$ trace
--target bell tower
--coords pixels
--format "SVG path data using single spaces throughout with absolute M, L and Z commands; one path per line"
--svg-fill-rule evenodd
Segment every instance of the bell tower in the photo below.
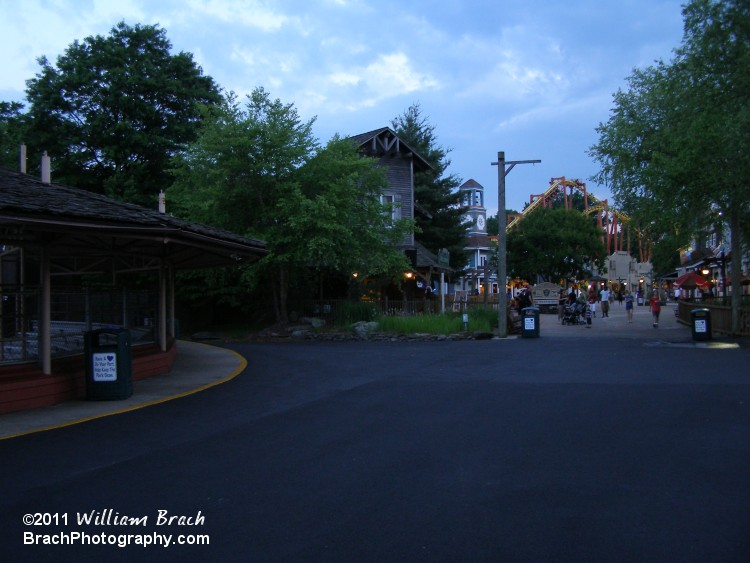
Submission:
M 465 212 L 465 221 L 467 228 L 468 234 L 487 234 L 486 223 L 486 209 L 484 206 L 484 187 L 474 180 L 470 179 L 460 186 L 459 191 L 461 195 L 461 205 Z

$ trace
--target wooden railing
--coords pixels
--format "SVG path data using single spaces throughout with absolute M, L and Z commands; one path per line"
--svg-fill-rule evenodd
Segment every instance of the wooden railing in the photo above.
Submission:
M 704 301 L 700 302 L 686 301 L 679 300 L 677 306 L 677 316 L 679 321 L 690 326 L 692 321 L 691 316 L 691 312 L 695 309 L 707 309 L 710 313 L 710 320 L 713 333 L 732 334 L 732 322 L 731 307 L 727 305 L 722 305 Z M 750 336 L 750 307 L 745 305 L 740 308 L 740 320 L 739 333 L 735 336 Z

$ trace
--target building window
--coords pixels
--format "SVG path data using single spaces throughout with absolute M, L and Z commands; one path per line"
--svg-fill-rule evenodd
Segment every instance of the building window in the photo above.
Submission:
M 388 210 L 390 214 L 392 222 L 398 221 L 401 217 L 400 206 L 395 195 L 391 194 L 382 194 L 380 197 L 380 201 Z

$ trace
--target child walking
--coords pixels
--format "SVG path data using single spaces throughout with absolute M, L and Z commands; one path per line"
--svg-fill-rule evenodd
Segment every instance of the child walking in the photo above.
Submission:
M 625 303 L 625 307 L 627 314 L 628 323 L 632 323 L 633 315 L 634 296 L 632 294 L 629 290 L 626 290 L 624 299 Z
M 661 309 L 659 296 L 657 291 L 654 291 L 649 301 L 650 305 L 650 309 L 652 314 L 653 320 L 653 327 L 658 328 L 660 309 Z

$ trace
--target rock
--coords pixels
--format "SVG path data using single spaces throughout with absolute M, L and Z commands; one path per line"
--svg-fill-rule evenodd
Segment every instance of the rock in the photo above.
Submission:
M 320 328 L 326 325 L 325 320 L 315 317 L 304 317 L 299 320 L 310 325 L 314 328 Z
M 379 323 L 375 322 L 360 321 L 352 325 L 352 329 L 357 336 L 362 339 L 366 339 L 370 333 L 376 332 L 379 328 Z

